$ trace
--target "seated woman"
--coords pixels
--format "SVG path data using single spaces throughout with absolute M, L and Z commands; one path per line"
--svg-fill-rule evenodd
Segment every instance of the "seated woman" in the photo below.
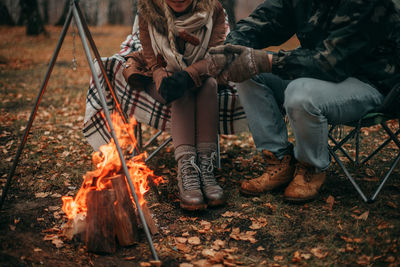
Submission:
M 182 208 L 193 210 L 202 209 L 207 205 L 212 206 L 222 204 L 224 200 L 222 189 L 216 182 L 214 175 L 216 141 L 218 130 L 218 123 L 220 118 L 220 133 L 231 134 L 247 130 L 247 121 L 233 88 L 225 87 L 217 92 L 217 85 L 214 79 L 208 76 L 202 60 L 208 48 L 222 43 L 228 28 L 223 10 L 218 1 L 155 1 L 139 1 L 139 15 L 135 21 L 133 32 L 123 44 L 120 53 L 104 60 L 105 66 L 112 85 L 117 94 L 123 110 L 130 116 L 134 116 L 137 120 L 162 130 L 171 130 L 175 149 L 175 156 L 178 162 L 178 180 Z M 110 138 L 101 115 L 101 108 L 98 104 L 96 88 L 92 83 L 88 94 L 84 133 L 90 144 L 96 149 Z M 138 75 L 128 85 L 122 74 L 122 65 L 127 58 L 125 73 L 140 66 L 144 70 L 141 74 L 146 76 L 150 79 L 140 79 Z M 112 100 L 105 82 L 101 80 L 103 89 L 110 100 Z M 181 84 L 180 93 L 176 94 L 176 84 Z M 110 110 L 114 108 L 112 101 L 108 101 Z M 172 105 L 164 105 L 169 101 Z M 145 19 L 151 17 L 151 22 Z M 141 51 L 132 54 L 131 51 Z

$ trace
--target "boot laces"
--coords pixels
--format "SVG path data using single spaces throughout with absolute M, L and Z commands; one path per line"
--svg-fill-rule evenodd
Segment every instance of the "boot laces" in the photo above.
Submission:
M 202 178 L 203 184 L 207 186 L 217 185 L 214 174 L 214 163 L 216 160 L 217 155 L 216 152 L 212 152 L 209 158 L 205 155 L 200 155 L 200 162 Z
M 267 164 L 266 171 L 272 176 L 277 175 L 275 174 L 279 173 L 277 172 L 282 170 L 282 162 L 281 161 L 273 160 L 269 160 Z M 279 167 L 280 165 L 281 167 Z
M 195 162 L 195 156 L 192 156 L 188 159 L 182 159 L 182 165 L 181 169 L 182 175 L 182 185 L 185 190 L 195 190 L 200 188 L 199 174 L 201 172 L 199 168 Z

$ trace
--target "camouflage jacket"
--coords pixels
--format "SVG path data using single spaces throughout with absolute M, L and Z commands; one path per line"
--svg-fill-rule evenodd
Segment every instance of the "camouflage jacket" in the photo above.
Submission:
M 280 51 L 273 56 L 273 65 L 272 72 L 285 79 L 292 79 L 302 77 L 309 77 L 336 82 L 340 82 L 348 77 L 352 76 L 376 86 L 384 94 L 400 81 L 400 0 L 266 0 L 256 8 L 248 18 L 239 21 L 236 27 L 226 39 L 226 43 L 238 44 L 259 49 L 281 44 L 296 34 L 302 46 L 292 51 Z

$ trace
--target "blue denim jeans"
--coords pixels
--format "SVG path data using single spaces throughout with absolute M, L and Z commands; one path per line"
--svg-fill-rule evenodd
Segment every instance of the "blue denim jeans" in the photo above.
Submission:
M 257 76 L 250 80 L 237 84 L 240 100 L 244 108 L 257 150 L 268 150 L 275 154 L 280 159 L 286 154 L 292 153 L 292 145 L 288 140 L 288 134 L 283 115 L 286 111 L 297 144 L 294 148 L 294 155 L 297 160 L 315 166 L 317 170 L 326 170 L 330 164 L 330 158 L 328 150 L 328 124 L 341 124 L 359 119 L 368 112 L 376 108 L 382 103 L 384 96 L 374 87 L 355 78 L 349 78 L 340 83 L 336 83 L 310 78 L 301 78 L 289 81 L 280 79 L 277 75 L 266 73 Z

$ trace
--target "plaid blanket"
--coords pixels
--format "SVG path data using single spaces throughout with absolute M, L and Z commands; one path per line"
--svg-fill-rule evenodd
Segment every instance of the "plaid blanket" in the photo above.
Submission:
M 163 131 L 170 131 L 170 122 L 171 114 L 170 107 L 162 104 L 155 100 L 144 91 L 137 91 L 129 86 L 126 82 L 122 74 L 123 66 L 125 62 L 124 56 L 130 53 L 141 49 L 139 34 L 138 19 L 136 17 L 132 32 L 121 45 L 121 50 L 113 56 L 102 59 L 107 75 L 121 105 L 122 110 L 130 117 L 134 117 L 139 122 L 146 124 Z M 102 111 L 102 107 L 96 86 L 92 76 L 86 99 L 86 109 L 83 132 L 85 137 L 91 146 L 97 151 L 100 146 L 109 142 L 112 136 L 107 129 L 105 117 Z M 228 87 L 219 88 L 218 94 L 219 100 L 219 133 L 228 135 L 235 134 L 248 130 L 247 122 L 244 111 L 240 103 L 234 84 Z M 110 112 L 115 111 L 115 104 L 104 78 L 101 73 L 99 65 L 95 61 L 96 73 L 100 81 L 101 86 L 107 102 L 107 106 Z M 229 31 L 229 24 L 226 16 L 226 24 L 227 34 Z

